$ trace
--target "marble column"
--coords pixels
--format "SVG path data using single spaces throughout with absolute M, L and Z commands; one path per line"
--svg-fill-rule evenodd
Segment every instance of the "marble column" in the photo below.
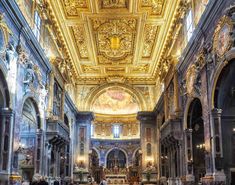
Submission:
M 186 148 L 185 153 L 186 151 L 185 155 L 186 167 L 186 181 L 189 182 L 193 182 L 195 179 L 193 173 L 193 156 L 192 139 L 192 131 L 194 130 L 190 129 L 187 129 L 185 132 L 185 144 Z
M 53 105 L 54 89 L 54 77 L 55 79 L 54 74 L 54 72 L 51 71 L 50 74 L 49 79 L 50 77 L 49 91 L 48 98 L 49 96 L 48 105 L 47 116 L 50 117 L 53 115 Z
M 143 169 L 142 178 L 144 180 L 146 180 L 144 172 L 145 173 L 147 173 L 143 170 L 146 170 L 149 162 L 153 163 L 152 164 L 152 167 L 156 167 L 157 165 L 156 161 L 157 162 L 156 158 L 153 157 L 157 155 L 157 147 L 156 140 L 157 128 L 157 124 L 156 115 L 152 112 L 145 111 L 141 112 L 138 112 L 137 119 L 139 120 L 140 124 L 140 131 L 141 135 L 140 136 L 141 140 L 140 140 L 142 155 L 142 171 Z M 153 183 L 157 183 L 154 181 L 157 181 L 157 169 L 156 169 L 152 171 L 151 178 L 151 182 Z M 151 154 L 149 157 L 147 154 L 147 149 L 146 147 L 149 142 L 151 145 Z M 147 129 L 148 130 L 150 129 L 151 133 L 147 133 Z M 148 135 L 146 134 L 150 134 L 150 136 Z
M 224 184 L 226 179 L 226 177 L 222 169 L 223 167 L 223 155 L 222 140 L 221 121 L 221 119 L 222 109 L 213 109 L 212 112 L 212 148 L 213 164 L 214 162 L 213 169 L 213 176 L 215 183 L 217 182 L 221 182 L 221 184 Z
M 78 168 L 74 170 L 73 174 L 74 178 L 74 181 L 80 181 L 81 178 L 83 182 L 87 182 L 87 178 L 89 171 L 89 156 L 91 148 L 90 146 L 91 140 L 90 142 L 91 136 L 91 124 L 94 118 L 94 116 L 92 112 L 79 112 L 76 119 L 75 131 L 74 134 L 77 137 L 74 140 L 75 147 L 74 148 L 74 160 L 75 166 L 79 167 Z M 79 172 L 79 169 L 82 169 L 82 179 L 81 176 L 81 172 Z

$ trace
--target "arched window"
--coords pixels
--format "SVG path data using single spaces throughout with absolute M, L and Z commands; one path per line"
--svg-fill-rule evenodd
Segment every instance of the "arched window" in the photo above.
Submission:
M 126 166 L 126 160 L 127 162 L 126 156 L 124 152 L 118 149 L 115 149 L 113 150 L 108 154 L 107 159 L 107 168 L 110 168 L 108 169 L 117 167 L 120 168 L 125 168 Z

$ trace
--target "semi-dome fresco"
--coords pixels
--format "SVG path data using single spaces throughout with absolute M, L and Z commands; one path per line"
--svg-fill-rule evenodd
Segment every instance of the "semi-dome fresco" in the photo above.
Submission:
M 138 102 L 134 96 L 133 96 L 128 92 L 124 89 L 120 87 L 112 87 L 105 89 L 96 99 L 91 107 L 91 111 L 94 111 L 95 113 L 102 114 L 132 114 L 136 113 L 141 110 L 140 109 Z

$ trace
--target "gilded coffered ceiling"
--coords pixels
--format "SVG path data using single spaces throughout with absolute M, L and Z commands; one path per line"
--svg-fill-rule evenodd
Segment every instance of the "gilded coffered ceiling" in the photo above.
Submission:
M 53 13 L 58 24 L 73 63 L 76 68 L 78 77 L 78 81 L 91 80 L 96 81 L 105 80 L 109 82 L 142 81 L 152 81 L 154 84 L 156 80 L 156 71 L 159 64 L 162 53 L 167 40 L 176 10 L 179 5 L 179 0 L 57 0 L 48 0 L 49 5 Z

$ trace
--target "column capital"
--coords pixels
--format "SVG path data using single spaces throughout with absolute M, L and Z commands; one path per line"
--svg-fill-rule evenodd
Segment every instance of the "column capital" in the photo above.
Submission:
M 211 110 L 212 114 L 214 117 L 219 116 L 221 116 L 222 112 L 222 109 L 215 108 Z
M 15 113 L 12 109 L 8 108 L 2 108 L 0 112 L 0 115 L 5 116 L 13 116 Z

